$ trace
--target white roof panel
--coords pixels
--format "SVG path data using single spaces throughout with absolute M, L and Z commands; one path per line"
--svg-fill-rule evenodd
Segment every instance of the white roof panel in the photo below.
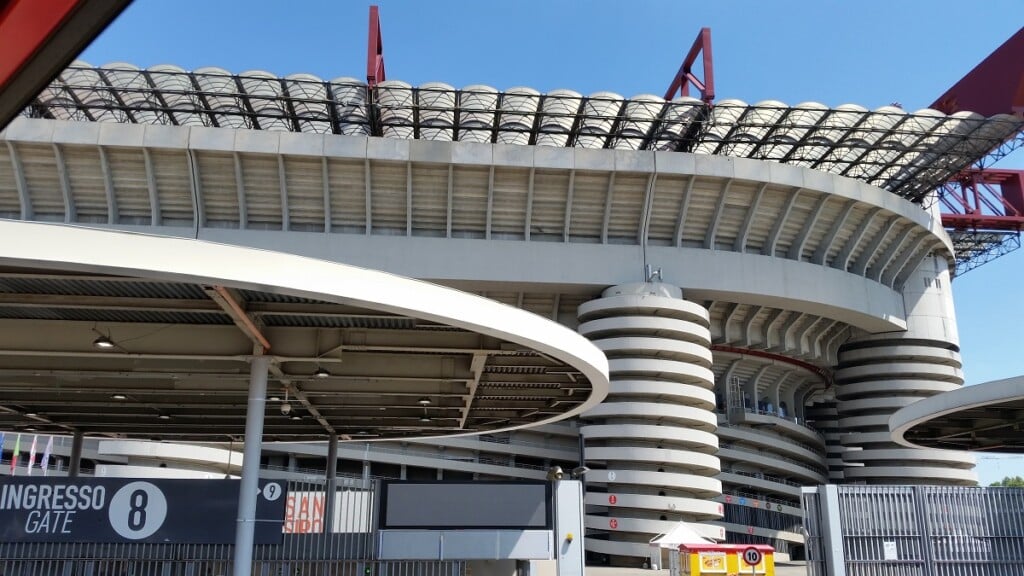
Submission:
M 986 118 L 966 112 L 948 116 L 934 110 L 905 111 L 892 105 L 872 111 L 850 103 L 832 109 L 814 102 L 791 105 L 767 100 L 752 105 L 740 100 L 724 100 L 712 105 L 687 96 L 667 103 L 651 94 L 625 99 L 617 94 L 602 91 L 585 98 L 572 90 L 555 90 L 546 94 L 520 87 L 501 92 L 489 86 L 474 85 L 458 90 L 444 83 L 430 83 L 415 87 L 401 81 L 385 81 L 371 89 L 358 79 L 340 78 L 328 82 L 306 73 L 281 78 L 260 70 L 234 75 L 220 68 L 202 68 L 190 73 L 173 66 L 156 66 L 144 71 L 122 63 L 97 68 L 77 61 L 41 94 L 25 114 L 64 120 L 193 125 L 386 137 L 568 147 L 677 151 L 753 158 L 803 166 L 860 179 L 918 202 L 936 186 L 1013 139 L 1024 126 L 1024 119 L 1008 115 Z

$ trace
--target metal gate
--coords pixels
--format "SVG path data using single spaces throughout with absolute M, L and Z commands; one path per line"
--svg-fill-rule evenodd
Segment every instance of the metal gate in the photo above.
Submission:
M 465 563 L 454 561 L 376 561 L 374 507 L 377 495 L 375 484 L 366 478 L 337 478 L 333 501 L 326 490 L 324 478 L 308 478 L 301 481 L 289 481 L 285 520 L 281 544 L 254 546 L 253 576 L 465 576 Z M 138 543 L 116 544 L 82 543 L 26 543 L 0 542 L 0 576 L 226 576 L 231 574 L 234 546 L 225 544 L 166 544 Z
M 921 486 L 823 486 L 804 488 L 803 504 L 808 556 L 809 576 L 1024 576 L 1024 489 L 999 488 Z

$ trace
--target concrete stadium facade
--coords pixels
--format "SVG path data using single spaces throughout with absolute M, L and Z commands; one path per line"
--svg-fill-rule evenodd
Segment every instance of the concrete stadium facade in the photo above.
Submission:
M 548 467 L 587 464 L 587 551 L 620 564 L 649 557 L 647 541 L 684 519 L 709 536 L 739 542 L 772 542 L 783 557 L 800 546 L 800 486 L 836 481 L 974 484 L 973 459 L 961 453 L 907 448 L 892 443 L 887 430 L 889 414 L 917 399 L 959 387 L 962 379 L 949 273 L 955 257 L 937 212 L 858 179 L 769 160 L 666 150 L 606 149 L 607 139 L 578 140 L 575 147 L 429 138 L 425 133 L 381 137 L 224 127 L 20 118 L 3 132 L 0 153 L 0 217 L 190 238 L 289 253 L 380 270 L 473 292 L 551 318 L 586 335 L 608 356 L 611 378 L 609 397 L 578 420 L 493 435 L 420 441 L 342 443 L 338 458 L 375 476 L 458 478 L 543 478 Z M 328 449 L 321 443 L 266 445 L 266 463 L 294 470 L 321 465 Z

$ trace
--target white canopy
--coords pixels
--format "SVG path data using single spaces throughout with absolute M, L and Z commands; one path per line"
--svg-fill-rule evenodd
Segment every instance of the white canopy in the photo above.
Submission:
M 650 545 L 656 547 L 672 549 L 678 549 L 681 545 L 688 544 L 692 545 L 713 543 L 716 541 L 701 536 L 686 522 L 680 521 L 673 529 L 656 537 L 650 541 Z

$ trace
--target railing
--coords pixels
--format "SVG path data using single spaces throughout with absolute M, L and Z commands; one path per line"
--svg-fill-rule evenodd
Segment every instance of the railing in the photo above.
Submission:
M 720 449 L 733 450 L 750 454 L 755 454 L 767 458 L 781 460 L 794 465 L 800 468 L 823 477 L 827 476 L 827 471 L 823 468 L 818 468 L 807 465 L 806 463 L 789 457 L 763 451 L 753 450 L 745 448 L 736 447 L 728 444 L 720 445 Z
M 723 470 L 722 473 L 727 473 L 736 474 L 748 477 L 765 480 L 794 487 L 800 487 L 804 485 L 769 474 L 757 473 L 733 470 Z
M 797 440 L 793 440 L 785 436 L 784 441 L 788 444 L 798 446 L 816 454 L 822 449 L 819 447 L 815 447 Z M 726 420 L 723 422 L 719 422 L 719 427 L 735 428 L 742 430 L 750 430 L 746 427 L 737 427 L 733 426 Z M 720 415 L 726 416 L 726 414 L 719 412 Z
M 457 461 L 474 464 L 482 464 L 502 467 L 534 470 L 541 471 L 545 471 L 549 468 L 541 465 L 536 465 L 507 461 L 498 460 L 486 457 L 464 456 L 447 455 L 442 452 L 432 453 L 425 453 L 413 451 L 397 449 L 383 448 L 372 445 L 366 448 L 366 454 L 378 453 L 402 455 L 407 456 L 416 456 L 433 459 L 439 459 L 449 461 Z
M 769 496 L 754 494 L 737 490 L 723 490 L 723 496 L 727 495 L 764 501 L 772 503 L 799 509 L 801 505 L 797 502 L 792 500 L 786 500 Z

